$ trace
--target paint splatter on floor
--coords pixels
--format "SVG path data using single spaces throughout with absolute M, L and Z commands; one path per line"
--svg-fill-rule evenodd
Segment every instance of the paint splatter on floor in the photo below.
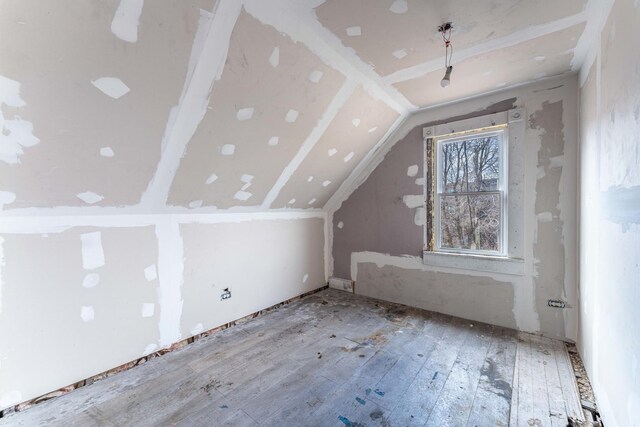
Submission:
M 384 396 L 385 394 L 385 392 L 378 389 L 375 389 L 374 392 L 380 396 Z
M 366 401 L 359 397 L 356 397 L 355 399 L 359 404 L 364 405 L 365 405 Z

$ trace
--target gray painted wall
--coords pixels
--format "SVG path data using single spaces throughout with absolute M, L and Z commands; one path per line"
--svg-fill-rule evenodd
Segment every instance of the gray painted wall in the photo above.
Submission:
M 598 56 L 591 67 L 583 70 L 585 78 L 581 88 L 580 197 L 580 327 L 578 347 L 586 366 L 606 426 L 640 426 L 640 284 L 640 55 L 628 43 L 640 41 L 640 3 L 627 0 L 616 0 L 600 36 L 600 44 L 593 47 Z
M 417 113 L 408 120 L 391 139 L 388 152 L 382 152 L 361 179 L 361 184 L 333 214 L 333 276 L 353 279 L 358 293 L 471 319 L 543 334 L 551 337 L 575 340 L 577 335 L 576 232 L 577 126 L 578 88 L 576 75 L 544 81 L 518 88 Z M 403 196 L 422 193 L 423 159 L 422 128 L 506 110 L 525 107 L 527 117 L 523 141 L 518 142 L 524 165 L 524 200 L 517 201 L 525 226 L 517 231 L 524 234 L 524 274 L 511 274 L 507 269 L 490 272 L 477 270 L 475 262 L 459 261 L 457 267 L 436 267 L 422 263 L 423 228 L 415 218 L 416 211 L 403 203 Z M 546 301 L 551 298 L 567 301 L 567 309 L 548 308 Z M 409 176 L 408 167 L 418 165 L 418 175 Z

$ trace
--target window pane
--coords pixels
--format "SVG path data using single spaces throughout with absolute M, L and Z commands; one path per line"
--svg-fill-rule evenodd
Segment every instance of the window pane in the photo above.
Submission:
M 501 201 L 499 194 L 483 194 L 481 195 L 449 196 L 441 196 L 441 248 L 495 251 L 500 251 L 500 237 L 501 229 L 500 225 Z
M 441 143 L 442 193 L 485 191 L 494 191 L 498 189 L 498 185 L 500 161 L 500 143 L 501 135 L 491 135 L 483 137 L 471 138 L 461 141 Z

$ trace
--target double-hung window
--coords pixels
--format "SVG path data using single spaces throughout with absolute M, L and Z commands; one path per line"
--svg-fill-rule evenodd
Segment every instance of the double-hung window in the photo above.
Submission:
M 495 127 L 439 137 L 435 139 L 436 163 L 436 190 L 434 196 L 434 227 L 436 251 L 506 256 L 507 212 L 507 155 L 508 139 L 506 126 Z

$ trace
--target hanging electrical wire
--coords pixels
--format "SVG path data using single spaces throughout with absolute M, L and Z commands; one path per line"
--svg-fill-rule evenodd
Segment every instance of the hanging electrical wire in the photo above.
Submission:
M 452 57 L 453 51 L 453 46 L 450 39 L 453 27 L 451 22 L 447 22 L 438 27 L 438 30 L 441 34 L 445 47 L 445 74 L 443 78 L 440 83 L 443 88 L 449 86 L 450 82 L 450 78 L 453 66 L 451 64 Z

